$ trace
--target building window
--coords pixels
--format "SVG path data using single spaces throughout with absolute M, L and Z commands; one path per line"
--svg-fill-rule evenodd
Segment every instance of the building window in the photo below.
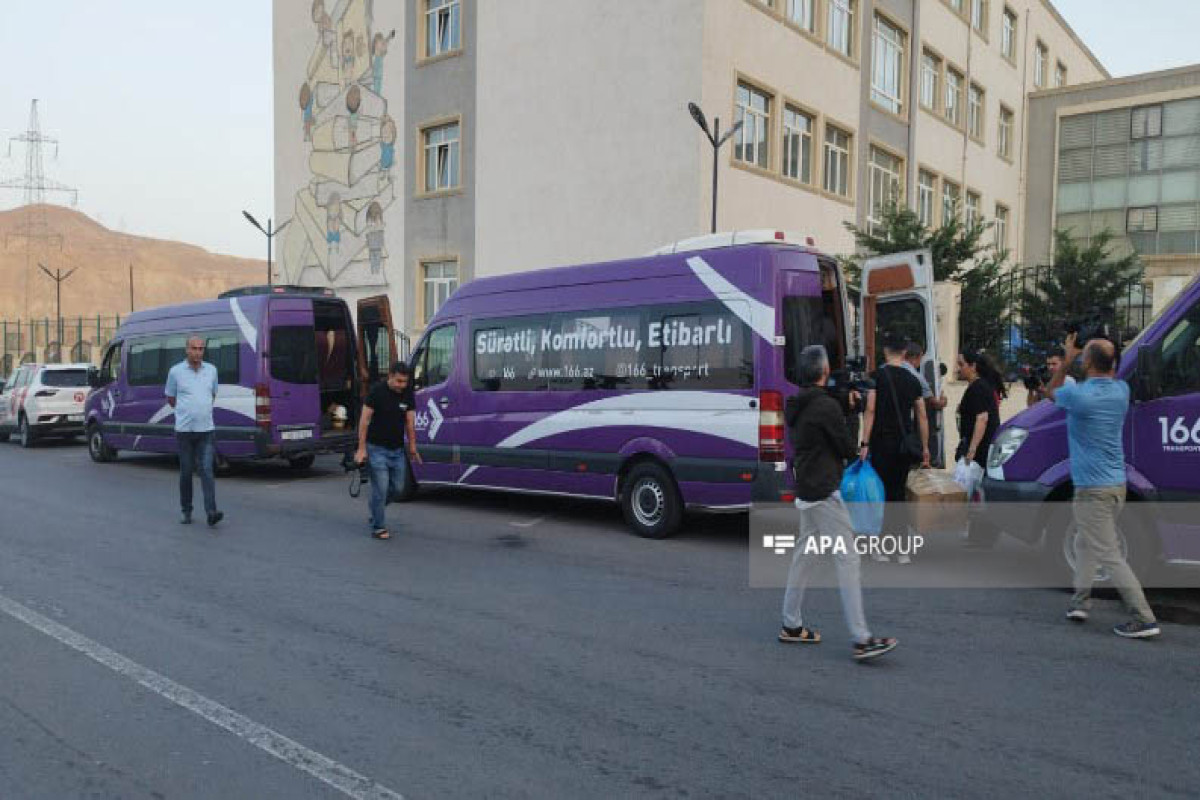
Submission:
M 1010 61 L 1015 61 L 1015 51 L 1017 24 L 1017 14 L 1009 8 L 1005 7 L 1003 15 L 1001 42 L 1001 51 L 1003 56 Z
M 827 43 L 836 51 L 847 57 L 853 57 L 853 36 L 854 0 L 828 0 Z
M 1154 206 L 1146 207 L 1128 208 L 1127 213 L 1126 231 L 1130 233 L 1155 232 L 1158 228 L 1158 208 Z
M 739 82 L 737 89 L 737 106 L 735 123 L 739 121 L 744 123 L 735 138 L 734 158 L 742 162 L 764 168 L 769 167 L 769 143 L 771 100 L 769 95 L 747 84 Z
M 1009 212 L 1008 208 L 998 203 L 995 208 L 995 222 L 994 226 L 995 242 L 995 248 L 1002 252 L 1008 250 L 1008 238 Z
M 940 59 L 928 51 L 924 51 L 922 55 L 920 101 L 922 106 L 932 111 L 936 110 L 938 101 L 941 67 Z
M 881 17 L 876 16 L 874 22 L 872 78 L 872 101 L 889 111 L 898 114 L 903 110 L 902 95 L 904 52 L 904 33 Z
M 936 175 L 925 170 L 920 170 L 918 178 L 918 214 L 921 225 L 927 228 L 933 227 L 935 223 L 934 217 L 936 188 Z
M 1003 157 L 1011 159 L 1014 121 L 1014 115 L 1011 110 L 1001 105 L 999 118 L 998 141 L 998 153 Z
M 986 34 L 987 26 L 987 4 L 986 0 L 971 0 L 971 24 L 974 29 L 982 34 Z
M 947 69 L 945 82 L 946 84 L 944 110 L 944 116 L 952 125 L 957 126 L 961 125 L 962 115 L 961 111 L 963 78 L 962 74 L 953 69 Z
M 968 127 L 970 135 L 976 139 L 982 140 L 984 133 L 984 111 L 985 93 L 983 89 L 976 84 L 972 83 L 969 88 L 968 97 Z
M 422 262 L 424 298 L 423 309 L 425 322 L 432 320 L 435 314 L 454 292 L 458 287 L 458 265 L 456 260 Z
M 787 20 L 809 33 L 815 33 L 816 29 L 815 23 L 814 4 L 815 0 L 787 0 Z
M 461 0 L 426 0 L 425 20 L 426 32 L 426 57 L 432 57 L 459 50 L 461 46 Z
M 422 130 L 423 145 L 424 191 L 430 193 L 457 188 L 460 184 L 460 125 L 456 122 L 426 128 Z
M 1048 67 L 1048 62 L 1049 56 L 1047 47 L 1042 42 L 1038 41 L 1035 48 L 1034 81 L 1035 87 L 1039 89 L 1044 88 L 1046 84 L 1046 74 Z
M 1156 138 L 1162 136 L 1162 105 L 1134 107 L 1131 117 L 1131 139 Z
M 963 4 L 964 0 L 948 0 L 950 6 L 956 13 L 962 14 L 964 8 Z
M 783 144 L 782 148 L 783 158 L 782 169 L 785 176 L 808 184 L 812 182 L 812 138 L 815 118 L 791 106 L 785 106 L 783 118 Z
M 885 211 L 890 203 L 898 202 L 900 195 L 902 164 L 900 159 L 879 148 L 872 146 L 870 150 L 869 168 L 870 172 L 869 178 L 868 231 L 873 234 L 877 233 L 881 230 Z
M 960 190 L 957 185 L 949 181 L 943 179 L 942 192 L 942 224 L 945 225 L 958 217 L 958 210 L 960 195 Z
M 828 124 L 825 128 L 823 186 L 826 191 L 846 198 L 850 196 L 850 182 L 849 178 L 851 134 Z
M 975 192 L 968 191 L 967 195 L 965 221 L 968 228 L 973 227 L 980 222 L 980 214 L 981 198 L 979 194 Z
M 1056 65 L 1054 79 L 1054 88 L 1064 87 L 1067 83 L 1067 68 L 1061 62 L 1057 62 Z

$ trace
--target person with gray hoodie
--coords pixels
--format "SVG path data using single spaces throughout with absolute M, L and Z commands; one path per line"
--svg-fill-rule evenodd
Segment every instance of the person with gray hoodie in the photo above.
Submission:
M 824 347 L 812 344 L 801 352 L 799 370 L 801 389 L 785 406 L 785 419 L 794 451 L 793 470 L 800 529 L 789 573 L 783 604 L 783 625 L 777 639 L 785 643 L 818 643 L 821 639 L 819 631 L 804 625 L 801 612 L 803 596 L 812 570 L 827 558 L 822 554 L 806 552 L 805 543 L 813 536 L 827 536 L 834 542 L 833 556 L 845 616 L 853 644 L 852 658 L 859 660 L 875 658 L 895 649 L 897 639 L 873 637 L 867 626 L 863 609 L 860 572 L 860 558 L 856 550 L 848 511 L 839 491 L 845 462 L 856 457 L 857 449 L 845 417 L 851 411 L 826 390 L 830 374 L 829 358 Z M 856 399 L 852 394 L 848 401 L 853 405 Z

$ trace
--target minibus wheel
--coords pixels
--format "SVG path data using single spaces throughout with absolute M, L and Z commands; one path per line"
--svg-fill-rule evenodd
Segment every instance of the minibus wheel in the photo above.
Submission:
M 1127 501 L 1116 522 L 1118 546 L 1122 556 L 1138 578 L 1143 581 L 1149 578 L 1160 557 L 1161 551 L 1157 537 L 1151 528 L 1138 512 L 1139 503 Z M 1076 550 L 1078 539 L 1070 502 L 1058 502 L 1049 517 L 1045 533 L 1044 553 L 1055 562 L 1059 574 L 1069 581 L 1073 581 L 1077 557 Z M 1097 571 L 1094 585 L 1098 588 L 1109 588 L 1113 586 L 1112 577 L 1102 566 Z
M 675 483 L 667 469 L 655 462 L 645 461 L 634 465 L 622 483 L 621 505 L 626 521 L 637 535 L 647 538 L 661 539 L 673 535 L 682 520 L 682 505 Z
M 313 464 L 315 460 L 315 456 L 311 454 L 305 454 L 288 458 L 288 464 L 293 470 L 301 471 L 309 469 Z
M 95 463 L 107 463 L 116 459 L 117 451 L 107 445 L 99 426 L 95 423 L 88 425 L 87 438 L 89 455 Z

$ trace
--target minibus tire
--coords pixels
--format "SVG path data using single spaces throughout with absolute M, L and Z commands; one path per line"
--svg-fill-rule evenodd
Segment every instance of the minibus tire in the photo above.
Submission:
M 678 490 L 670 473 L 664 466 L 652 461 L 644 461 L 633 466 L 622 483 L 620 503 L 626 522 L 638 536 L 645 538 L 662 539 L 673 535 L 681 523 L 683 510 Z
M 117 454 L 116 450 L 108 446 L 98 425 L 93 423 L 88 426 L 87 435 L 88 452 L 92 460 L 97 463 L 108 463 L 115 460 Z
M 316 458 L 312 453 L 288 458 L 287 461 L 290 468 L 299 471 L 308 470 L 313 464 Z
M 1137 512 L 1138 502 L 1127 502 L 1117 520 L 1118 536 L 1124 541 L 1126 562 L 1141 582 L 1149 579 L 1161 556 L 1161 547 L 1156 536 Z M 1074 568 L 1066 553 L 1065 546 L 1065 536 L 1074 530 L 1074 523 L 1071 502 L 1054 502 L 1055 507 L 1048 516 L 1044 539 L 1044 552 L 1055 560 L 1057 571 L 1072 586 L 1074 577 Z M 1112 579 L 1095 581 L 1095 589 L 1113 589 Z

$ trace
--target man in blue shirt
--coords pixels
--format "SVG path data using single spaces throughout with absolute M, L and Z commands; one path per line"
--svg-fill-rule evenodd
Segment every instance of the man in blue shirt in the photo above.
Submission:
M 180 477 L 181 524 L 190 524 L 192 520 L 193 472 L 199 472 L 208 526 L 215 526 L 224 516 L 216 507 L 214 473 L 215 426 L 213 419 L 213 408 L 218 389 L 218 373 L 215 366 L 203 361 L 205 342 L 201 337 L 193 336 L 188 339 L 186 346 L 186 360 L 177 364 L 169 371 L 165 391 L 168 402 L 175 412 L 175 432 L 178 445 Z
M 1105 567 L 1133 616 L 1133 620 L 1113 628 L 1116 634 L 1129 638 L 1146 638 L 1159 635 L 1160 630 L 1138 580 L 1120 552 L 1115 523 L 1126 499 L 1125 461 L 1122 437 L 1130 396 L 1128 383 L 1114 379 L 1118 358 L 1114 344 L 1101 338 L 1089 341 L 1082 353 L 1087 379 L 1081 384 L 1067 377 L 1068 368 L 1080 353 L 1073 333 L 1067 340 L 1065 358 L 1047 388 L 1052 401 L 1066 412 L 1071 477 L 1074 485 L 1073 514 L 1076 528 L 1074 596 L 1066 618 L 1081 623 L 1087 620 L 1091 602 L 1091 590 L 1098 565 Z

